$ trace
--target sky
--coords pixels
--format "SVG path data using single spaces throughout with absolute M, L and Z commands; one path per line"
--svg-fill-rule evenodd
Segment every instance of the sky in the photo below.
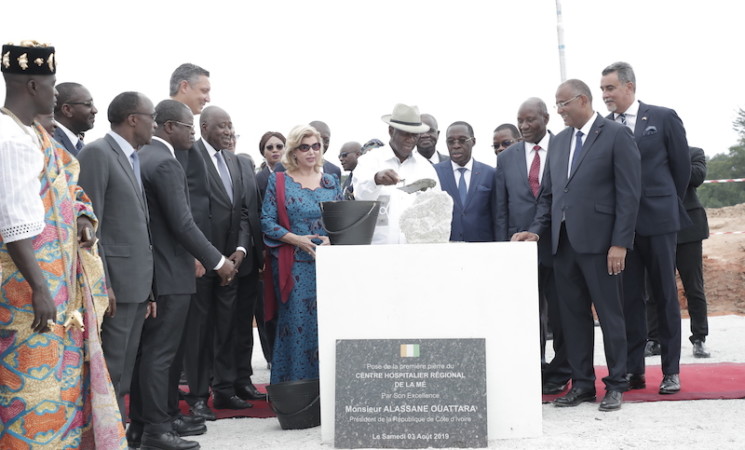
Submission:
M 251 154 L 259 164 L 258 140 L 265 131 L 279 131 L 286 135 L 294 125 L 323 119 L 331 127 L 331 145 L 325 157 L 339 166 L 338 151 L 345 141 L 388 140 L 388 129 L 379 117 L 391 113 L 396 102 L 414 105 L 437 118 L 441 134 L 438 150 L 446 153 L 445 130 L 450 123 L 461 120 L 471 123 L 475 131 L 474 159 L 493 165 L 492 130 L 504 122 L 515 123 L 519 105 L 529 97 L 541 97 L 550 107 L 549 129 L 556 134 L 565 127 L 552 105 L 560 79 L 556 0 L 470 0 L 282 1 L 244 2 L 219 0 L 166 2 L 135 0 L 126 2 L 41 0 L 32 2 L 3 2 L 0 38 L 3 43 L 32 39 L 55 45 L 58 63 L 57 82 L 76 81 L 88 87 L 99 110 L 95 127 L 87 133 L 86 141 L 103 136 L 109 128 L 105 109 L 119 92 L 132 90 L 144 93 L 155 103 L 168 97 L 168 81 L 173 70 L 184 61 L 198 64 L 211 72 L 211 103 L 227 110 L 240 137 L 236 151 Z M 739 141 L 732 127 L 738 108 L 745 108 L 745 61 L 739 49 L 745 17 L 745 2 L 677 0 L 561 0 L 567 78 L 580 78 L 593 89 L 593 106 L 603 115 L 607 114 L 599 88 L 601 70 L 619 59 L 633 64 L 637 79 L 637 99 L 676 110 L 686 126 L 689 144 L 703 148 L 708 156 L 726 152 Z

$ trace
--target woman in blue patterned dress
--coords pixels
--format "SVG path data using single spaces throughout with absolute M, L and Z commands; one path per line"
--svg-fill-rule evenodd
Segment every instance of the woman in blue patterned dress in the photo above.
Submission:
M 281 160 L 287 172 L 277 172 L 270 176 L 263 204 L 261 222 L 266 246 L 269 250 L 274 298 L 265 298 L 266 316 L 272 317 L 272 309 L 276 310 L 277 324 L 271 371 L 271 383 L 318 378 L 318 337 L 317 322 L 315 248 L 319 245 L 329 245 L 329 239 L 321 223 L 320 202 L 342 199 L 339 181 L 334 175 L 322 173 L 323 157 L 323 145 L 320 135 L 312 126 L 296 126 L 287 137 L 287 150 Z

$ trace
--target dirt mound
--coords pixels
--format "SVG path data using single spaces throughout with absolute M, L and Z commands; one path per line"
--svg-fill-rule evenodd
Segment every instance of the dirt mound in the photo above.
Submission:
M 711 209 L 707 209 L 707 214 L 712 235 L 707 239 L 703 241 L 704 271 L 705 288 L 707 297 L 709 315 L 737 314 L 745 315 L 745 234 L 736 234 L 740 232 L 745 232 L 745 203 L 729 207 Z M 681 307 L 685 308 L 687 304 L 679 279 L 678 281 Z

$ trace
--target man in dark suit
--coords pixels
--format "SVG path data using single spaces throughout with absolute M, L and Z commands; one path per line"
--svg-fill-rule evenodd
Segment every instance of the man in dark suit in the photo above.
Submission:
M 453 208 L 450 241 L 478 242 L 488 242 L 495 241 L 494 215 L 494 168 L 474 160 L 472 156 L 472 149 L 475 144 L 473 128 L 467 122 L 457 121 L 448 127 L 446 133 L 446 142 L 451 160 L 433 164 L 441 186 L 453 199 Z
M 209 197 L 210 199 L 209 185 L 206 167 L 203 159 L 194 147 L 185 152 L 177 152 L 176 157 L 186 172 L 189 186 L 192 214 L 195 222 L 202 232 L 209 237 L 211 224 Z M 209 94 L 211 89 L 208 71 L 197 65 L 185 62 L 175 69 L 171 76 L 169 85 L 171 99 L 181 102 L 188 106 L 194 115 L 200 114 L 205 106 L 210 100 Z
M 657 303 L 663 378 L 659 390 L 660 394 L 672 394 L 680 391 L 679 366 L 681 346 L 681 319 L 675 277 L 676 232 L 691 224 L 682 203 L 691 173 L 688 145 L 682 122 L 673 110 L 635 101 L 635 76 L 631 65 L 618 61 L 602 70 L 601 88 L 603 99 L 611 114 L 606 117 L 628 127 L 633 133 L 641 156 L 642 178 L 642 190 L 633 249 L 628 255 L 627 270 L 623 277 L 624 307 L 628 347 L 627 369 L 631 389 L 646 388 L 644 354 L 647 334 L 644 298 L 645 270 L 648 275 L 651 291 Z
M 54 112 L 54 118 L 57 123 L 57 127 L 54 132 L 53 138 L 65 147 L 72 155 L 77 156 L 83 145 L 83 137 L 85 132 L 93 128 L 97 111 L 90 93 L 85 87 L 77 83 L 68 82 L 58 84 L 56 88 L 58 92 L 57 101 Z
M 309 125 L 315 128 L 321 136 L 324 146 L 323 152 L 326 153 L 330 145 L 330 127 L 324 122 L 315 120 L 309 123 Z M 323 165 L 322 169 L 324 173 L 328 173 L 336 176 L 338 181 L 341 183 L 341 171 L 339 167 L 332 163 L 324 159 Z M 281 162 L 275 166 L 275 172 L 282 172 L 286 170 Z
M 708 331 L 707 302 L 704 287 L 702 251 L 702 240 L 708 238 L 709 232 L 708 222 L 705 210 L 697 197 L 697 188 L 702 184 L 706 177 L 707 170 L 705 152 L 700 148 L 690 147 L 691 169 L 691 176 L 684 200 L 684 206 L 694 225 L 681 229 L 677 234 L 676 259 L 677 269 L 681 279 L 687 300 L 690 323 L 691 335 L 689 339 L 693 345 L 693 355 L 697 358 L 710 358 L 710 353 L 706 350 L 705 343 Z M 648 340 L 647 347 L 658 343 L 658 324 L 656 303 L 654 297 L 650 295 L 646 306 L 648 330 Z
M 155 290 L 158 307 L 158 315 L 145 320 L 132 385 L 130 409 L 132 421 L 127 433 L 130 447 L 136 447 L 138 443 L 163 448 L 193 448 L 193 444 L 178 437 L 206 433 L 206 426 L 182 416 L 170 417 L 169 403 L 178 402 L 178 372 L 172 371 L 174 361 L 184 355 L 180 345 L 192 294 L 196 292 L 194 269 L 194 258 L 198 259 L 204 266 L 215 270 L 224 284 L 229 283 L 234 275 L 234 265 L 216 249 L 196 226 L 191 215 L 186 177 L 175 156 L 176 152 L 187 152 L 194 142 L 193 115 L 187 106 L 174 100 L 164 100 L 155 107 L 157 128 L 151 144 L 145 146 L 139 151 L 142 177 L 148 202 L 155 261 Z
M 353 172 L 357 165 L 358 159 L 362 152 L 362 146 L 359 142 L 351 141 L 342 145 L 339 155 L 339 159 L 342 165 L 343 170 L 349 172 L 347 177 L 342 186 L 342 192 L 353 194 L 353 187 L 352 182 L 353 176 Z
M 436 150 L 436 145 L 439 139 L 440 131 L 435 117 L 429 114 L 421 114 L 421 119 L 423 123 L 429 126 L 429 130 L 420 134 L 417 143 L 417 152 L 428 160 L 433 164 L 436 164 L 445 161 L 449 161 L 450 157 Z
M 498 155 L 495 186 L 496 212 L 496 232 L 498 241 L 507 241 L 517 232 L 527 230 L 534 219 L 539 196 L 543 186 L 541 182 L 546 168 L 546 159 L 554 138 L 547 130 L 549 115 L 545 102 L 538 98 L 530 98 L 523 103 L 518 111 L 517 122 L 521 130 L 524 140 L 510 146 Z M 538 265 L 540 328 L 543 394 L 557 394 L 564 390 L 571 375 L 561 324 L 553 267 L 550 232 L 547 228 L 538 242 Z M 554 358 L 549 365 L 545 363 L 545 348 L 547 337 L 547 321 L 551 325 L 553 336 Z
M 153 103 L 146 97 L 138 92 L 124 92 L 114 98 L 108 108 L 108 119 L 112 126 L 107 135 L 85 146 L 78 155 L 81 167 L 79 184 L 89 196 L 99 223 L 98 233 L 100 255 L 104 263 L 110 304 L 110 314 L 104 318 L 101 335 L 102 346 L 111 378 L 117 394 L 123 421 L 127 423 L 123 397 L 129 393 L 131 380 L 143 325 L 146 315 L 155 313 L 155 305 L 147 300 L 152 298 L 153 274 L 153 258 L 150 232 L 148 224 L 149 216 L 140 176 L 140 170 L 137 149 L 151 141 L 155 124 Z
M 248 154 L 235 154 L 242 177 L 244 197 L 244 209 L 247 215 L 250 240 L 249 252 L 240 267 L 238 274 L 238 282 L 236 302 L 236 311 L 233 324 L 235 351 L 235 360 L 236 376 L 234 382 L 234 388 L 237 396 L 244 400 L 266 400 L 266 394 L 258 391 L 251 380 L 253 374 L 252 357 L 254 343 L 253 324 L 255 318 L 262 345 L 270 339 L 266 336 L 261 292 L 260 275 L 259 271 L 264 266 L 263 255 L 263 237 L 259 218 L 261 206 L 259 189 L 256 181 L 255 168 L 252 160 Z
M 197 292 L 192 302 L 188 316 L 185 337 L 185 370 L 190 392 L 186 397 L 195 415 L 204 417 L 208 420 L 215 420 L 214 414 L 207 405 L 211 385 L 214 399 L 213 406 L 219 409 L 241 409 L 253 406 L 238 397 L 234 390 L 235 373 L 232 323 L 234 318 L 237 284 L 235 280 L 226 286 L 222 286 L 219 279 L 211 272 L 197 279 Z M 206 107 L 200 117 L 201 139 L 193 145 L 201 157 L 207 172 L 209 199 L 196 199 L 201 193 L 190 188 L 190 200 L 208 204 L 210 219 L 210 232 L 205 234 L 213 245 L 223 254 L 228 254 L 238 270 L 251 249 L 248 226 L 243 206 L 244 190 L 241 173 L 234 155 L 225 149 L 229 148 L 233 122 L 227 112 L 217 107 Z M 253 265 L 257 262 L 249 259 Z
M 625 376 L 627 352 L 620 275 L 624 269 L 627 250 L 632 248 L 641 184 L 640 157 L 629 128 L 605 119 L 592 110 L 592 93 L 583 81 L 572 79 L 561 84 L 556 93 L 557 110 L 568 127 L 555 137 L 543 176 L 543 186 L 535 219 L 527 231 L 514 234 L 513 240 L 538 240 L 540 235 L 550 226 L 560 313 L 572 375 L 572 389 L 564 396 L 555 400 L 556 407 L 575 406 L 586 401 L 595 401 L 596 395 L 593 362 L 594 327 L 591 306 L 595 306 L 601 326 L 609 375 L 604 379 L 606 394 L 599 407 L 601 411 L 619 410 L 622 403 L 622 393 L 629 387 Z

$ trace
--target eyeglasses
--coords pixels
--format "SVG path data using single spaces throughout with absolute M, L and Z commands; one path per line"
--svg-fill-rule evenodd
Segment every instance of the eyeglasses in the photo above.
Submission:
M 134 112 L 129 114 L 130 115 L 140 115 L 147 116 L 154 120 L 155 120 L 156 116 L 156 113 L 147 113 L 137 112 Z
M 510 146 L 515 143 L 515 140 L 504 140 L 502 141 L 492 145 L 492 148 L 496 150 L 496 149 L 509 147 Z
M 581 96 L 581 94 L 578 94 L 568 100 L 562 102 L 558 102 L 555 104 L 555 108 L 558 109 L 563 108 L 565 107 L 575 99 Z
M 356 153 L 360 153 L 358 152 L 343 152 L 339 154 L 339 158 L 341 159 L 345 158 L 351 154 Z
M 95 107 L 93 101 L 88 101 L 86 102 L 67 102 L 64 104 L 73 105 L 82 105 L 89 108 Z
M 464 138 L 462 137 L 457 139 L 451 138 L 447 139 L 446 142 L 447 145 L 454 145 L 457 143 L 461 145 L 465 145 L 468 142 L 472 141 L 474 137 Z
M 189 124 L 174 120 L 170 120 L 166 122 L 169 122 L 174 123 L 191 129 L 193 130 L 195 126 L 193 124 Z
M 312 149 L 315 151 L 319 151 L 321 148 L 321 144 L 317 142 L 313 144 L 302 144 L 295 148 L 301 151 L 302 152 L 306 152 Z
M 284 144 L 276 144 L 270 144 L 265 146 L 265 150 L 273 151 L 275 148 L 280 151 L 284 149 Z

